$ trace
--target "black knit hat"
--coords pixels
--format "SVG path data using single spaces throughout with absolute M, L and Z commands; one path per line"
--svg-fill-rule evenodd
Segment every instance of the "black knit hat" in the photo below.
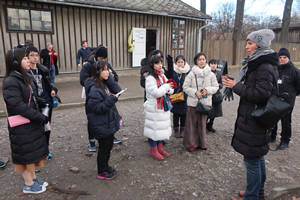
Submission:
M 102 57 L 107 58 L 108 52 L 107 54 L 107 50 L 104 46 L 100 45 L 97 49 L 95 53 L 96 60 L 97 58 L 98 57 Z
M 290 60 L 290 55 L 289 51 L 285 48 L 281 48 L 278 53 L 278 56 L 287 56 Z

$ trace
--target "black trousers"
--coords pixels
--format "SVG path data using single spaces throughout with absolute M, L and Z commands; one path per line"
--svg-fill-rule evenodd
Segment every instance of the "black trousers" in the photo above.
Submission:
M 288 113 L 281 119 L 282 130 L 281 133 L 281 142 L 289 144 L 291 136 L 291 132 L 292 116 L 292 111 Z M 276 125 L 272 131 L 272 137 L 275 138 L 276 138 L 277 132 L 277 127 L 278 129 L 277 123 Z
M 113 146 L 114 135 L 112 135 L 107 138 L 103 139 L 99 139 L 98 141 L 99 145 L 98 155 L 97 156 L 97 160 L 98 174 L 102 173 L 103 172 L 108 172 L 108 162 L 110 158 L 110 153 Z
M 186 118 L 186 114 L 173 114 L 173 127 L 175 128 L 179 127 L 179 122 L 180 120 L 180 125 L 181 127 L 185 127 Z

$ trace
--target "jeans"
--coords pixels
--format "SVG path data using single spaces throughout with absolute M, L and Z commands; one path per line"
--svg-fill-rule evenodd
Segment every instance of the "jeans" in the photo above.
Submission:
M 256 158 L 248 158 L 244 156 L 244 162 L 246 167 L 247 173 L 247 183 L 246 192 L 244 196 L 243 200 L 257 200 L 260 196 L 264 196 L 264 186 L 266 179 L 266 169 L 264 156 L 263 156 Z
M 162 144 L 162 141 L 155 141 L 151 139 L 149 139 L 150 146 L 153 147 L 157 146 L 158 144 Z
M 173 114 L 173 126 L 174 128 L 179 127 L 179 122 L 180 120 L 180 125 L 181 127 L 185 127 L 186 118 L 186 114 Z
M 281 124 L 282 128 L 281 133 L 281 142 L 284 143 L 289 144 L 291 136 L 291 131 L 292 131 L 291 127 L 292 121 L 292 111 L 288 113 L 281 119 Z M 278 129 L 277 123 L 276 125 L 272 131 L 272 138 L 276 138 L 277 132 L 277 127 Z
M 55 65 L 52 65 L 51 68 L 51 82 L 54 86 L 55 76 Z

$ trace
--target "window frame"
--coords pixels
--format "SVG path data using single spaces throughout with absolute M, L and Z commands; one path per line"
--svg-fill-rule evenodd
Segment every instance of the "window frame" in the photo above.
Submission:
M 186 29 L 186 20 L 184 19 L 176 18 L 172 18 L 172 30 L 171 35 L 172 33 L 171 38 L 171 46 L 173 50 L 185 50 L 185 45 Z M 173 31 L 176 30 L 177 30 L 177 48 L 174 48 L 173 45 Z M 180 35 L 180 31 L 184 31 L 183 40 L 183 47 L 181 48 L 179 48 Z M 178 24 L 177 28 L 174 28 L 174 20 L 178 20 Z M 184 28 L 180 28 L 180 21 L 184 21 Z
M 6 6 L 5 9 L 5 13 L 6 21 L 5 19 L 6 26 L 6 30 L 7 32 L 16 33 L 35 33 L 50 34 L 54 34 L 53 14 L 53 10 L 52 9 L 36 8 L 31 8 L 16 6 Z M 9 28 L 8 15 L 8 9 L 11 9 L 9 8 L 13 9 L 17 9 L 28 10 L 29 12 L 29 18 L 30 26 L 30 30 L 18 30 Z M 32 18 L 31 11 L 38 11 L 42 12 L 42 11 L 46 12 L 50 12 L 51 16 L 51 25 L 52 29 L 51 31 L 33 30 L 32 23 Z M 43 22 L 42 20 L 41 22 Z

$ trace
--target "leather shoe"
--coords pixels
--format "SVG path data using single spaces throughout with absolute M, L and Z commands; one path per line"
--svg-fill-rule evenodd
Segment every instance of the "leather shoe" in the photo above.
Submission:
M 196 147 L 191 147 L 187 149 L 189 150 L 187 151 L 192 152 L 194 151 L 198 148 Z
M 287 148 L 288 148 L 289 144 L 287 143 L 280 143 L 278 148 L 281 150 L 283 150 Z

